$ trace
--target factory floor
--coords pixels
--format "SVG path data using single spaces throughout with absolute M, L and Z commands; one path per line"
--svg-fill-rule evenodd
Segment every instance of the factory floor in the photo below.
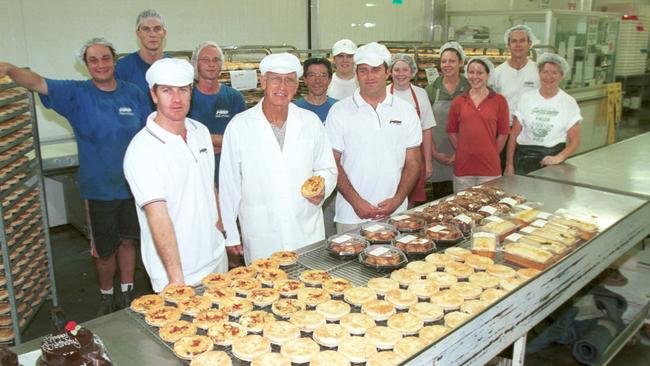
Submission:
M 66 320 L 74 320 L 78 322 L 82 322 L 95 318 L 99 301 L 99 295 L 94 266 L 88 250 L 88 242 L 78 231 L 71 226 L 66 226 L 52 228 L 50 234 L 52 246 L 59 306 L 64 312 Z M 650 103 L 646 103 L 640 110 L 632 111 L 625 111 L 617 133 L 619 141 L 650 131 Z M 647 365 L 650 358 L 650 346 L 646 341 L 637 336 L 635 344 L 624 347 L 619 354 L 610 364 L 616 365 Z M 51 319 L 52 309 L 52 304 L 49 300 L 43 305 L 27 328 L 22 337 L 23 342 L 40 337 L 49 333 L 53 330 L 53 323 Z M 553 359 L 539 356 L 530 356 L 528 364 L 539 364 L 574 365 L 578 364 L 572 359 L 570 349 L 564 349 L 565 354 L 561 354 L 563 348 L 553 350 Z M 135 292 L 136 296 L 151 292 L 147 276 L 141 263 L 137 263 Z M 115 289 L 119 289 L 118 283 Z

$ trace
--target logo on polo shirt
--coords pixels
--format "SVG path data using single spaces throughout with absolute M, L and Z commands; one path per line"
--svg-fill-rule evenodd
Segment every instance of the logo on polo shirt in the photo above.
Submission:
M 207 148 L 201 148 L 199 152 L 200 153 L 206 153 L 207 152 Z
M 129 107 L 120 107 L 118 111 L 119 113 L 119 115 L 124 115 L 133 116 L 134 114 L 131 108 Z
M 215 118 L 229 118 L 230 116 L 230 111 L 226 109 L 217 109 L 215 112 Z
M 400 120 L 391 120 L 390 119 L 389 124 L 393 124 L 400 125 L 402 124 L 402 121 Z

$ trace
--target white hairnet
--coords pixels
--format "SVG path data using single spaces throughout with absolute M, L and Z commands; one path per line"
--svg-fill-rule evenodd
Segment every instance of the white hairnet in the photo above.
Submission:
M 568 75 L 570 71 L 570 67 L 568 63 L 564 58 L 557 54 L 551 53 L 544 53 L 537 58 L 538 71 L 541 71 L 545 63 L 551 63 L 555 64 L 559 66 L 564 76 Z
M 526 25 L 520 24 L 512 27 L 507 30 L 504 34 L 504 41 L 505 45 L 509 45 L 509 39 L 512 32 L 518 31 L 522 31 L 526 33 L 528 38 L 532 45 L 538 44 L 537 43 L 537 39 L 533 33 L 532 29 L 528 26 Z
M 86 41 L 80 48 L 77 52 L 75 56 L 83 63 L 85 63 L 85 55 L 88 48 L 93 45 L 102 45 L 106 46 L 110 48 L 114 58 L 115 56 L 115 49 L 114 45 L 103 37 L 95 37 Z
M 465 73 L 467 76 L 468 72 L 469 65 L 475 62 L 478 62 L 482 64 L 486 67 L 489 74 L 493 76 L 494 70 L 495 68 L 493 63 L 486 57 L 482 56 L 477 56 L 470 58 L 465 67 Z
M 216 48 L 219 55 L 219 69 L 223 69 L 224 60 L 223 51 L 217 43 L 210 41 L 204 41 L 198 45 L 196 49 L 193 51 L 190 62 L 194 68 L 195 72 L 195 78 L 199 77 L 198 76 L 198 69 L 197 65 L 199 56 L 202 50 L 207 47 L 212 47 Z
M 401 53 L 399 53 L 392 56 L 391 61 L 389 66 L 389 70 L 392 70 L 393 66 L 399 61 L 403 61 L 404 62 L 410 67 L 411 71 L 411 78 L 413 78 L 416 74 L 418 70 L 418 68 L 413 57 L 407 54 Z
M 440 55 L 447 50 L 451 49 L 456 51 L 459 54 L 461 63 L 465 61 L 466 57 L 466 56 L 462 47 L 458 42 L 454 41 L 450 41 L 443 44 L 443 45 L 440 49 Z
M 165 28 L 165 22 L 163 18 L 156 10 L 152 9 L 147 9 L 138 14 L 136 22 L 136 31 L 140 26 L 144 20 L 150 18 L 157 19 L 160 23 L 163 28 Z

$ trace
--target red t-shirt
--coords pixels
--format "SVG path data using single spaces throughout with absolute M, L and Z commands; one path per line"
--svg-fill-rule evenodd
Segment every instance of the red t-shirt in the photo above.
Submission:
M 509 111 L 507 102 L 504 97 L 489 88 L 489 94 L 476 108 L 469 95 L 469 90 L 453 99 L 448 115 L 447 133 L 457 133 L 457 145 L 454 172 L 454 176 L 497 176 L 501 175 L 500 159 L 496 141 L 497 135 L 502 134 L 506 136 L 509 132 Z

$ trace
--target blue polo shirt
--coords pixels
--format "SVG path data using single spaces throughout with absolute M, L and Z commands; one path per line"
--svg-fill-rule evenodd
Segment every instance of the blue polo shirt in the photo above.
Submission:
M 118 60 L 115 67 L 115 75 L 116 79 L 120 79 L 134 84 L 139 87 L 146 97 L 151 100 L 148 83 L 146 82 L 145 75 L 151 64 L 144 61 L 136 51 Z M 163 57 L 168 59 L 169 55 L 165 53 Z M 153 102 L 149 101 L 152 105 L 153 108 Z
M 228 124 L 233 117 L 246 109 L 245 102 L 242 94 L 235 89 L 222 83 L 218 93 L 210 95 L 202 93 L 198 88 L 193 87 L 191 105 L 188 117 L 200 122 L 208 128 L 211 134 L 216 134 L 223 135 Z M 215 181 L 218 185 L 218 176 L 219 170 L 220 154 L 215 154 Z
M 54 110 L 68 120 L 76 137 L 79 162 L 79 186 L 82 199 L 105 200 L 128 199 L 132 197 L 123 172 L 123 161 L 126 150 L 132 138 L 144 125 L 147 117 L 151 111 L 149 100 L 145 96 L 134 84 L 118 80 L 115 91 L 106 92 L 97 88 L 91 80 L 82 81 L 45 79 L 48 89 L 48 95 L 39 95 L 44 107 Z
M 304 97 L 294 101 L 294 104 L 301 108 L 306 109 L 313 112 L 318 115 L 318 116 L 323 123 L 326 120 L 328 112 L 332 106 L 337 100 L 333 98 L 329 97 L 327 98 L 326 102 L 321 105 L 310 104 Z

